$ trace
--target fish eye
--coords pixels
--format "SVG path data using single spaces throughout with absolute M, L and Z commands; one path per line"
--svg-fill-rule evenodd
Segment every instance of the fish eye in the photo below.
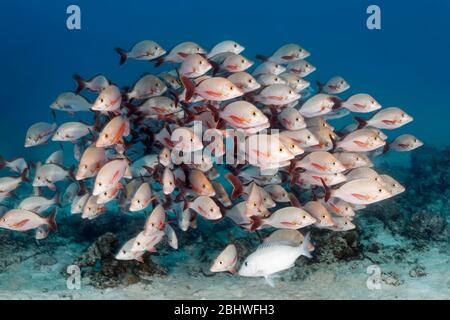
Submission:
M 375 141 L 378 140 L 378 137 L 375 137 L 374 139 Z
M 140 203 L 140 200 L 138 198 L 137 203 Z
M 290 91 L 287 93 L 292 94 L 292 90 L 288 90 Z
M 159 87 L 159 83 L 157 83 L 156 82 L 155 87 Z
M 102 186 L 102 183 L 100 182 L 99 181 L 98 186 Z
M 359 161 L 359 157 L 356 157 L 356 160 Z
M 414 142 L 417 142 L 417 139 L 414 139 Z
M 252 79 L 248 79 L 248 82 L 251 83 L 252 83 Z
M 298 118 L 296 118 L 295 121 L 297 121 L 297 122 L 301 120 Z
M 141 243 L 139 242 L 137 242 L 137 244 L 139 247 Z
M 234 88 L 233 86 L 230 86 L 230 87 L 231 92 Z
M 257 114 L 255 111 L 251 114 L 254 116 L 258 115 Z
M 309 64 L 307 63 L 306 62 L 305 67 L 309 67 Z
M 335 173 L 334 172 L 334 176 L 337 176 L 339 174 Z
M 245 60 L 243 59 L 242 58 L 241 63 L 245 63 Z
M 279 151 L 282 152 L 283 152 L 283 148 L 280 148 Z
M 246 267 L 248 266 L 248 262 L 246 262 L 244 263 Z
M 304 50 L 301 48 L 299 48 L 298 51 L 301 52 Z
M 107 192 L 104 192 L 104 196 L 107 196 Z
M 210 212 L 214 212 L 214 209 L 212 208 L 210 208 Z
M 201 51 L 200 47 L 197 47 L 197 51 Z
M 254 205 L 255 208 L 257 205 L 257 203 L 255 201 L 253 205 Z
M 335 164 L 336 166 L 336 162 L 332 162 L 333 167 Z
M 347 221 L 343 224 L 348 225 L 348 222 Z
M 201 60 L 200 59 L 199 64 L 202 64 L 204 62 Z
M 405 116 L 404 112 L 403 114 L 402 112 L 401 117 L 404 118 Z
M 218 261 L 220 262 L 218 263 L 222 265 L 223 263 L 223 261 Z
M 344 84 L 344 81 L 342 80 L 341 79 L 340 84 Z
M 392 187 L 396 187 L 396 184 L 394 183 L 393 182 Z
M 104 135 L 105 138 L 108 138 L 109 135 L 106 133 Z
M 191 137 L 190 142 L 194 142 L 193 137 L 192 139 Z
M 325 219 L 327 217 L 324 215 L 322 215 L 322 218 Z
M 237 48 L 237 44 L 235 42 L 234 47 L 235 48 Z
M 103 103 L 104 101 L 103 97 L 102 99 L 101 97 L 100 102 Z
M 172 187 L 173 182 L 171 181 L 170 180 L 169 185 L 171 185 Z
M 311 139 L 311 136 L 309 135 L 308 134 L 307 139 Z
M 121 253 L 126 254 L 126 251 L 124 250 L 121 251 L 123 252 Z
M 157 50 L 158 50 L 158 46 L 155 46 L 154 49 Z
M 346 206 L 345 211 L 349 211 L 349 207 L 347 207 Z
M 202 188 L 206 188 L 206 184 L 204 184 L 203 183 Z
M 303 219 L 306 219 L 306 217 L 307 216 L 303 215 Z
M 86 165 L 85 163 L 84 168 L 87 169 L 88 167 L 87 163 Z
M 381 188 L 378 190 L 380 194 L 381 192 L 382 194 L 382 189 Z
M 295 148 L 295 145 L 293 144 L 292 143 L 291 148 Z

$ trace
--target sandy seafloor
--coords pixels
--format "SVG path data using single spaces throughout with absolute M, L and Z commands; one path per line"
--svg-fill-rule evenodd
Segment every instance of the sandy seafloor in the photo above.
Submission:
M 165 264 L 169 269 L 169 276 L 153 276 L 146 282 L 116 288 L 96 289 L 83 280 L 80 290 L 67 290 L 66 285 L 66 277 L 59 272 L 74 259 L 80 251 L 80 246 L 61 246 L 50 255 L 56 258 L 55 264 L 50 266 L 40 265 L 39 256 L 35 251 L 20 253 L 29 257 L 19 263 L 11 265 L 0 275 L 0 299 L 450 299 L 450 255 L 446 244 L 431 246 L 422 253 L 408 252 L 405 261 L 397 263 L 379 263 L 382 272 L 393 272 L 398 275 L 401 283 L 389 284 L 382 281 L 380 290 L 369 290 L 366 284 L 368 278 L 367 267 L 374 264 L 371 260 L 366 259 L 327 264 L 303 266 L 297 266 L 280 274 L 275 280 L 275 288 L 270 287 L 262 278 L 244 278 L 227 274 L 218 274 L 212 277 L 193 272 L 198 266 L 198 261 L 189 257 L 190 245 L 186 253 L 171 254 L 171 260 L 165 259 Z M 407 240 L 400 237 L 394 238 L 384 231 L 376 240 L 383 244 L 386 251 Z M 421 277 L 413 277 L 409 274 L 414 265 L 421 265 L 427 274 Z M 206 268 L 209 264 L 205 262 L 200 265 Z

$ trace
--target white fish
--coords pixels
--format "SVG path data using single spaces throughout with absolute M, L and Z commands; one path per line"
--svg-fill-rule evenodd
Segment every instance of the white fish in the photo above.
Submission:
M 389 148 L 393 149 L 393 150 L 401 152 L 410 151 L 422 146 L 423 142 L 414 136 L 409 134 L 403 134 L 405 135 L 398 136 L 393 142 L 389 144 Z
M 136 237 L 134 237 L 126 242 L 121 248 L 118 252 L 115 257 L 118 260 L 134 260 L 138 261 L 142 263 L 144 262 L 143 257 L 142 257 L 145 252 L 146 251 L 136 251 L 134 252 L 131 250 L 134 243 L 136 239 Z
M 236 273 L 236 266 L 238 259 L 238 255 L 236 247 L 234 244 L 229 244 L 216 258 L 210 268 L 210 272 L 229 272 L 233 274 Z
M 94 186 L 92 194 L 94 195 L 98 195 L 103 192 L 113 188 L 119 183 L 120 179 L 126 175 L 127 170 L 129 170 L 128 163 L 127 159 L 116 159 L 110 161 L 104 165 L 102 167 L 99 171 L 96 177 Z
M 145 40 L 137 43 L 132 47 L 130 51 L 125 50 L 120 48 L 115 48 L 115 50 L 120 56 L 120 60 L 119 64 L 122 65 L 126 62 L 127 59 L 132 58 L 130 59 L 149 61 L 160 57 L 166 53 L 166 52 L 159 44 L 154 41 L 150 40 Z
M 28 165 L 25 159 L 21 157 L 8 161 L 4 159 L 4 158 L 0 156 L 0 170 L 5 167 L 16 173 L 21 173 L 26 169 L 28 169 Z
M 176 251 L 178 248 L 178 239 L 176 234 L 173 228 L 168 224 L 166 224 L 165 229 L 165 231 L 164 231 L 167 237 L 168 242 L 171 248 L 175 249 Z
M 35 213 L 39 214 L 44 212 L 51 207 L 55 205 L 59 206 L 59 193 L 55 193 L 54 197 L 50 199 L 40 196 L 31 196 L 24 199 L 20 202 L 17 208 L 18 209 L 20 209 L 34 212 Z
M 342 103 L 342 107 L 343 107 L 353 112 L 364 113 L 372 112 L 381 108 L 381 106 L 374 98 L 367 94 L 355 94 Z
M 99 74 L 100 75 L 96 75 L 91 78 L 87 80 L 83 79 L 80 75 L 76 74 L 72 76 L 75 81 L 76 81 L 77 85 L 77 87 L 75 91 L 76 94 L 78 94 L 83 90 L 85 89 L 94 92 L 98 93 L 102 91 L 111 84 L 109 80 L 103 75 Z
M 231 40 L 227 40 L 219 43 L 214 46 L 207 55 L 208 58 L 214 57 L 216 55 L 227 52 L 238 54 L 245 50 L 243 46 L 236 42 Z
M 69 141 L 73 142 L 93 132 L 93 127 L 85 124 L 81 122 L 68 122 L 59 126 L 52 138 L 52 141 Z
M 73 114 L 76 112 L 90 112 L 92 105 L 87 99 L 80 95 L 78 95 L 72 92 L 65 92 L 60 94 L 56 99 L 50 106 L 51 109 L 63 111 L 70 113 L 68 114 Z
M 63 150 L 58 150 L 49 155 L 45 162 L 47 164 L 55 164 L 61 166 L 63 166 L 64 162 L 64 154 Z
M 246 72 L 237 72 L 232 74 L 227 77 L 228 81 L 229 80 L 244 93 L 248 93 L 256 90 L 260 88 L 261 86 L 253 76 Z
M 29 230 L 36 229 L 41 226 L 47 225 L 51 231 L 56 231 L 57 229 L 56 221 L 55 220 L 57 211 L 55 210 L 49 215 L 47 217 L 43 217 L 33 212 L 25 210 L 19 209 L 12 209 L 3 215 L 0 219 L 0 228 L 23 232 Z
M 32 125 L 27 131 L 25 142 L 25 148 L 39 145 L 46 143 L 51 137 L 54 133 L 57 127 L 56 123 L 52 124 L 43 122 L 39 122 Z
M 287 245 L 273 244 L 263 244 L 253 253 L 247 257 L 239 270 L 238 275 L 246 277 L 265 277 L 269 284 L 272 286 L 274 285 L 269 277 L 274 274 L 292 267 L 299 256 L 303 255 L 311 259 L 311 256 L 308 249 L 310 240 L 310 233 L 308 233 L 300 246 L 295 247 Z
M 286 70 L 289 72 L 297 74 L 299 77 L 303 78 L 307 76 L 316 70 L 316 67 L 314 66 L 310 63 L 304 60 L 297 60 L 291 62 L 287 65 Z

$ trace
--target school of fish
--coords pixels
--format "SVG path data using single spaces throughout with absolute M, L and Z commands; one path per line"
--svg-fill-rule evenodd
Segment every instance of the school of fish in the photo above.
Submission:
M 247 232 L 256 232 L 262 244 L 248 257 L 241 257 L 235 244 L 229 243 L 211 264 L 210 272 L 227 272 L 245 277 L 264 277 L 272 286 L 274 274 L 292 267 L 299 256 L 311 257 L 315 248 L 310 239 L 316 229 L 326 229 L 333 233 L 356 228 L 352 221 L 358 211 L 373 203 L 385 200 L 403 192 L 405 188 L 391 176 L 377 173 L 371 160 L 391 150 L 403 153 L 420 147 L 423 143 L 413 135 L 406 134 L 390 139 L 385 133 L 410 123 L 414 118 L 399 107 L 387 107 L 367 93 L 345 94 L 351 85 L 339 75 L 324 83 L 307 81 L 316 69 L 307 59 L 311 54 L 298 44 L 287 44 L 266 55 L 257 55 L 254 60 L 244 55 L 245 46 L 230 40 L 220 42 L 209 51 L 194 42 L 183 42 L 166 51 L 156 41 L 144 40 L 127 49 L 116 48 L 121 66 L 130 60 L 154 62 L 155 74 L 145 73 L 130 87 L 121 87 L 102 74 L 87 79 L 75 74 L 76 89 L 58 94 L 50 106 L 55 123 L 38 122 L 29 127 L 25 137 L 25 147 L 36 147 L 53 141 L 62 146 L 47 158 L 32 162 L 21 158 L 7 160 L 0 157 L 0 168 L 9 175 L 0 178 L 0 228 L 23 232 L 33 230 L 35 238 L 41 241 L 57 228 L 56 213 L 64 208 L 81 219 L 95 219 L 108 213 L 112 205 L 131 216 L 137 212 L 147 212 L 148 217 L 140 232 L 126 242 L 117 253 L 116 259 L 143 261 L 144 254 L 156 252 L 162 244 L 178 250 L 177 234 L 197 227 L 197 219 L 203 219 L 216 224 L 227 218 Z M 355 114 L 350 124 L 338 130 L 329 122 Z M 33 193 L 19 199 L 15 191 L 22 185 L 31 185 Z M 72 121 L 56 124 L 58 113 L 68 113 Z M 76 119 L 79 113 L 91 113 L 91 123 Z M 68 148 L 73 149 L 72 165 L 65 166 Z

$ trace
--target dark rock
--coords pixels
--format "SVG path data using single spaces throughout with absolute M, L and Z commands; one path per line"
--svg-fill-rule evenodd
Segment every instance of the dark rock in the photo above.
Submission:
M 415 239 L 421 239 L 426 240 L 430 239 L 437 240 L 446 240 L 447 232 L 445 232 L 448 227 L 446 220 L 442 216 L 422 211 L 417 213 L 413 214 L 410 219 L 407 223 L 405 227 L 404 234 L 409 237 Z
M 382 282 L 388 285 L 395 286 L 399 286 L 403 284 L 404 282 L 404 281 L 400 279 L 399 275 L 394 272 L 390 271 L 392 272 L 382 272 L 381 274 L 381 278 Z
M 358 259 L 362 257 L 358 231 L 352 230 L 353 231 L 341 232 L 322 232 L 315 234 L 313 238 L 316 242 L 315 246 L 316 248 L 313 255 L 315 260 L 319 262 L 327 262 L 329 263 L 341 260 L 345 260 Z
M 412 277 L 416 278 L 417 277 L 423 277 L 427 275 L 427 274 L 424 267 L 419 265 L 417 265 L 409 271 L 409 275 Z

